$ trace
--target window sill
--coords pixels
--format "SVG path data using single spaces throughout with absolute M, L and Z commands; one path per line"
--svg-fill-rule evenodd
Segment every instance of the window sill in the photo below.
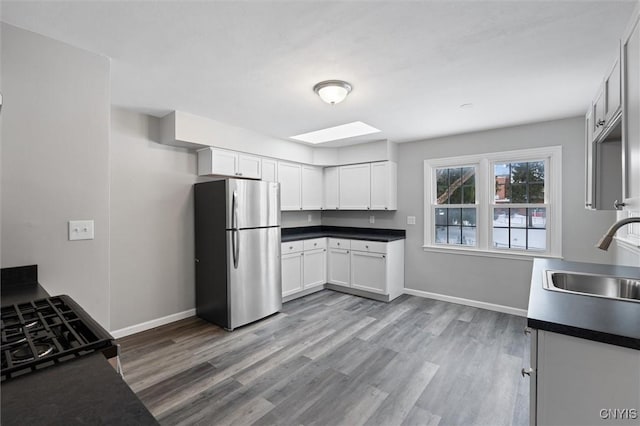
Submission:
M 486 257 L 530 261 L 536 258 L 563 259 L 563 257 L 558 255 L 545 254 L 541 253 L 519 253 L 511 252 L 493 251 L 469 248 L 447 247 L 428 245 L 423 245 L 423 251 L 428 252 L 434 252 L 451 254 L 462 255 Z
M 617 246 L 632 252 L 635 253 L 640 253 L 640 247 L 639 243 L 632 239 L 628 238 L 613 237 L 616 242 Z

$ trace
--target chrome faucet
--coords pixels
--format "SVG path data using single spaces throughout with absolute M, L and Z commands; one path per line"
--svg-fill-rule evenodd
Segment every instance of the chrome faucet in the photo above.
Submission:
M 600 240 L 596 246 L 598 248 L 605 251 L 609 248 L 614 236 L 618 229 L 628 224 L 633 223 L 640 223 L 640 217 L 628 217 L 620 220 L 616 222 L 611 226 L 607 232 Z

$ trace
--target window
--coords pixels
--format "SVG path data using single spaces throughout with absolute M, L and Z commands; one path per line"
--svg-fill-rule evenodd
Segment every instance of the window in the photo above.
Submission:
M 425 250 L 457 250 L 486 253 L 490 255 L 527 255 L 556 257 L 561 255 L 561 177 L 560 173 L 561 147 L 543 148 L 430 160 L 425 160 Z

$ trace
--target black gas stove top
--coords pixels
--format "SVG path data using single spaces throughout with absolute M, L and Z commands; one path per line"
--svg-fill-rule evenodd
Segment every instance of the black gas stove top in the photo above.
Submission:
M 1 381 L 35 371 L 97 351 L 102 351 L 108 359 L 117 356 L 117 347 L 112 336 L 98 324 L 76 303 L 69 296 L 64 295 L 1 307 L 0 318 L 1 351 Z

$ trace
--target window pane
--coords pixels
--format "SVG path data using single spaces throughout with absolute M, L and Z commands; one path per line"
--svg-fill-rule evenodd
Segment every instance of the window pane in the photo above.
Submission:
M 540 229 L 530 229 L 526 232 L 528 232 L 528 250 L 535 250 L 546 251 L 546 230 Z
M 546 208 L 528 208 L 529 214 L 529 228 L 546 228 Z
M 448 169 L 436 169 L 437 191 L 437 200 L 436 204 L 446 204 L 448 199 L 447 190 L 449 186 L 448 181 Z
M 493 246 L 496 248 L 509 248 L 509 230 L 506 228 L 493 228 Z
M 505 208 L 497 208 L 495 209 L 494 210 L 494 227 L 508 227 L 509 225 L 509 209 Z
M 459 168 L 448 168 L 436 169 L 436 191 L 437 193 L 436 204 L 475 204 L 476 200 L 475 195 L 475 167 L 467 167 Z
M 525 228 L 527 225 L 527 208 L 520 208 L 518 209 L 509 209 L 510 213 L 510 226 L 513 227 Z
M 512 228 L 510 232 L 510 247 L 517 249 L 526 249 L 526 230 L 524 229 Z
M 436 226 L 441 225 L 446 225 L 447 223 L 447 210 L 449 209 L 441 208 L 436 208 L 435 211 L 435 222 Z
M 494 164 L 495 194 L 496 203 L 544 203 L 544 195 L 545 161 L 535 161 L 533 162 L 521 162 Z
M 449 244 L 461 244 L 461 227 L 457 226 L 448 226 L 448 240 Z
M 435 239 L 437 244 L 446 244 L 447 242 L 447 228 L 444 226 L 436 226 L 436 232 Z
M 461 210 L 462 222 L 461 222 L 463 226 L 476 226 L 476 209 L 474 208 L 463 208 Z
M 544 183 L 535 183 L 529 185 L 529 203 L 544 203 Z
M 510 169 L 508 164 L 494 164 L 495 188 L 495 198 L 496 202 L 508 202 L 509 198 L 508 192 L 509 188 L 509 183 Z
M 474 227 L 462 227 L 462 244 L 464 245 L 471 246 L 475 246 L 476 244 L 476 228 Z
M 446 209 L 448 210 L 448 224 L 451 225 L 456 225 L 460 226 L 461 224 L 461 209 L 455 208 Z

